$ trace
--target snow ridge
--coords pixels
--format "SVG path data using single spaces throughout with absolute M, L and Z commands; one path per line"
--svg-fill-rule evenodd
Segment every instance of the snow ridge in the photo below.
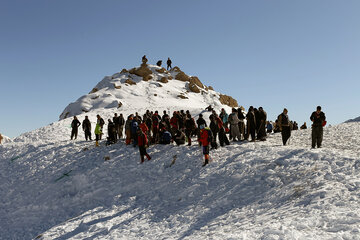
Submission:
M 360 181 L 359 177 L 360 163 L 360 123 L 349 123 L 325 128 L 323 149 L 310 150 L 310 140 L 311 130 L 293 131 L 290 146 L 281 146 L 281 134 L 271 134 L 266 142 L 238 142 L 211 152 L 212 162 L 202 169 L 202 154 L 198 146 L 155 145 L 147 149 L 153 160 L 140 164 L 138 149 L 121 143 L 95 148 L 93 142 L 85 142 L 82 137 L 76 141 L 63 140 L 69 138 L 70 130 L 67 126 L 72 119 L 65 119 L 22 136 L 14 142 L 0 146 L 0 225 L 1 239 L 95 239 L 305 239 L 357 239 L 359 235 L 360 213 Z M 171 162 L 176 155 L 176 163 L 170 167 Z M 110 160 L 103 160 L 108 156 Z

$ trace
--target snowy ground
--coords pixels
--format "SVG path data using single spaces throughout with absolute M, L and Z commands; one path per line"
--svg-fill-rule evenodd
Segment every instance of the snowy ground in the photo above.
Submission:
M 351 123 L 325 128 L 323 148 L 310 150 L 310 130 L 294 131 L 289 146 L 282 146 L 280 134 L 269 135 L 267 142 L 240 142 L 211 152 L 212 162 L 206 167 L 201 167 L 203 157 L 198 146 L 151 146 L 148 151 L 152 157 L 151 161 L 140 164 L 138 149 L 120 143 L 110 146 L 94 147 L 94 142 L 84 142 L 82 133 L 79 140 L 69 141 L 70 130 L 68 126 L 71 119 L 67 119 L 26 134 L 0 147 L 0 239 L 99 239 L 360 239 L 360 176 L 360 123 Z M 169 167 L 175 155 L 176 163 Z M 103 160 L 108 156 L 110 160 Z

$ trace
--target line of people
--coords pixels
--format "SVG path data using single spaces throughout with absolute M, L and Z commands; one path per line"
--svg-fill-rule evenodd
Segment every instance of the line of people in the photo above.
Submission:
M 203 148 L 203 153 L 205 157 L 204 166 L 209 162 L 209 150 L 218 148 L 218 141 L 221 147 L 230 144 L 230 141 L 242 141 L 247 140 L 251 142 L 257 141 L 265 141 L 270 129 L 267 129 L 267 115 L 262 107 L 256 108 L 250 106 L 246 115 L 241 108 L 236 109 L 232 107 L 232 111 L 229 115 L 223 108 L 218 115 L 212 108 L 209 118 L 209 126 L 201 113 L 196 121 L 188 110 L 174 111 L 171 117 L 165 110 L 161 116 L 158 111 L 153 112 L 148 110 L 142 117 L 137 113 L 129 115 L 125 122 L 124 115 L 115 113 L 113 118 L 108 120 L 108 135 L 106 144 L 113 144 L 123 137 L 123 132 L 125 129 L 125 141 L 126 145 L 139 146 L 141 162 L 144 162 L 144 155 L 149 161 L 151 158 L 146 152 L 146 148 L 151 144 L 169 144 L 174 142 L 178 145 L 182 145 L 186 144 L 190 147 L 192 143 L 192 138 L 197 137 L 198 142 Z M 313 123 L 312 139 L 312 147 L 321 147 L 323 131 L 322 130 L 325 120 L 325 116 L 319 105 L 317 109 L 310 118 Z M 278 117 L 276 126 L 281 133 L 284 146 L 290 137 L 293 126 L 288 116 L 288 111 L 286 107 Z M 103 128 L 106 122 L 97 114 L 97 121 L 95 129 L 96 141 L 96 146 L 98 146 L 103 134 Z M 91 122 L 86 115 L 82 125 L 86 140 L 91 140 Z M 71 125 L 72 126 L 71 139 L 77 138 L 78 128 L 81 124 L 75 115 Z

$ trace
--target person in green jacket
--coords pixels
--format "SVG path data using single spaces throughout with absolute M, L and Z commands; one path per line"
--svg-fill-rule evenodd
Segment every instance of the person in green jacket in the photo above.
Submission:
M 98 123 L 97 122 L 95 129 L 95 133 L 94 131 L 96 138 L 96 146 L 100 146 L 99 145 L 98 141 L 100 140 L 101 136 L 102 133 L 100 124 Z

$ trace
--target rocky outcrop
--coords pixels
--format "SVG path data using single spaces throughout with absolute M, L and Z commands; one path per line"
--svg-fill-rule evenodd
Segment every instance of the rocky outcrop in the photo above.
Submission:
M 162 77 L 159 81 L 158 79 L 159 82 L 166 83 L 168 82 L 168 79 L 166 77 Z
M 220 99 L 219 99 L 222 104 L 227 105 L 231 107 L 238 107 L 238 105 L 237 101 L 233 98 L 229 96 L 220 94 Z
M 135 82 L 129 78 L 130 79 L 125 80 L 124 84 L 125 83 L 131 85 L 136 85 L 136 82 Z
M 97 92 L 99 90 L 97 88 L 93 88 L 91 92 L 89 94 Z
M 143 63 L 139 68 L 134 68 L 129 71 L 130 74 L 134 74 L 138 76 L 143 77 L 143 80 L 148 81 L 149 79 L 148 75 L 152 74 L 152 71 L 146 66 L 148 65 Z

